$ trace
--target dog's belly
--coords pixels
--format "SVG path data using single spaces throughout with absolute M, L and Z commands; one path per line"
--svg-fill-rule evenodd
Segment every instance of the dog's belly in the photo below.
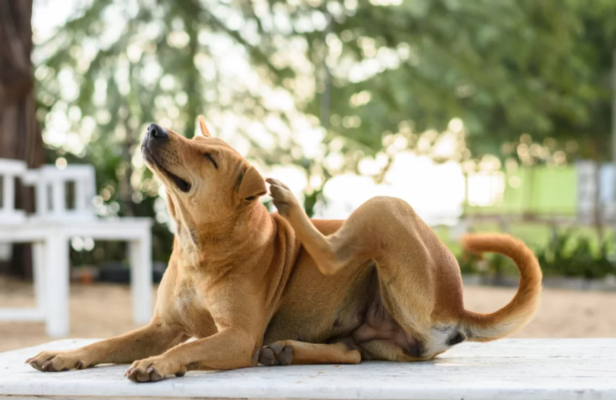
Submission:
M 379 358 L 384 359 L 420 359 L 426 350 L 425 345 L 414 338 L 412 334 L 404 330 L 387 309 L 382 295 L 376 266 L 373 260 L 359 260 L 333 276 L 322 275 L 307 254 L 301 254 L 298 261 L 298 267 L 291 278 L 282 300 L 282 305 L 272 319 L 264 336 L 264 344 L 282 340 L 295 340 L 316 343 L 344 342 L 361 349 L 363 359 Z M 371 353 L 376 341 L 390 349 L 385 354 Z M 403 310 L 410 313 L 414 310 Z
M 300 254 L 297 269 L 291 278 L 282 300 L 282 305 L 271 321 L 264 337 L 265 344 L 280 340 L 296 340 L 317 343 L 328 343 L 340 341 L 360 347 L 365 343 L 376 340 L 389 343 L 399 348 L 408 356 L 417 357 L 421 351 L 421 345 L 397 323 L 385 306 L 380 291 L 377 270 L 373 260 L 362 260 L 347 266 L 339 273 L 333 276 L 325 276 L 320 273 L 310 258 L 305 254 Z
M 317 343 L 324 343 L 333 337 L 350 332 L 361 324 L 360 315 L 366 309 L 376 283 L 376 276 L 374 267 L 371 260 L 361 260 L 348 266 L 338 274 L 331 276 L 326 276 L 320 273 L 313 261 L 305 251 L 301 251 L 298 257 L 297 263 L 283 294 L 280 307 L 271 319 L 264 336 L 264 343 L 269 343 L 280 340 L 296 340 Z

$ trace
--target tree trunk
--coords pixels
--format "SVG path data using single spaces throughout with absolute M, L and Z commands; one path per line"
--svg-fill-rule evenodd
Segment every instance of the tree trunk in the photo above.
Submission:
M 30 168 L 39 167 L 44 161 L 44 151 L 41 133 L 36 120 L 33 78 L 30 57 L 32 49 L 32 29 L 31 25 L 32 7 L 32 0 L 0 0 L 0 158 L 25 160 Z M 24 277 L 31 275 L 31 254 L 30 247 L 26 245 L 13 245 L 12 260 L 0 266 L 0 271 Z M 30 212 L 34 209 L 33 193 L 32 189 L 18 186 L 16 192 L 16 207 Z

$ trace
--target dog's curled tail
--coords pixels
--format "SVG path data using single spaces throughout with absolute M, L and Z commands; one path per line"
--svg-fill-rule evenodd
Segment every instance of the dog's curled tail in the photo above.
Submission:
M 542 273 L 538 262 L 533 252 L 522 242 L 508 235 L 500 234 L 470 234 L 462 237 L 462 246 L 467 250 L 474 253 L 490 252 L 503 254 L 514 261 L 520 273 L 520 278 L 518 290 L 515 296 L 506 306 L 491 314 L 480 314 L 465 310 L 461 320 L 466 331 L 468 340 L 482 342 L 494 340 L 504 337 L 520 329 L 531 320 L 538 308 L 540 300 Z

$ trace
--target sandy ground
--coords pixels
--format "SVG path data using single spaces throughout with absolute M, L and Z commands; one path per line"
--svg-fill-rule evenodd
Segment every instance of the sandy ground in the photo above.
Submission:
M 512 337 L 580 338 L 589 337 L 616 337 L 616 293 L 584 292 L 566 290 L 544 289 L 542 305 L 538 314 L 533 321 Z M 71 284 L 70 308 L 71 338 L 105 338 L 120 334 L 137 327 L 131 320 L 130 293 L 128 286 L 103 284 L 87 285 Z M 44 343 L 51 340 L 44 334 L 44 323 L 0 322 L 0 352 Z M 491 312 L 505 305 L 515 293 L 516 289 L 472 286 L 467 286 L 464 291 L 466 308 L 478 312 Z M 34 305 L 31 285 L 5 279 L 0 281 L 0 307 L 26 307 Z

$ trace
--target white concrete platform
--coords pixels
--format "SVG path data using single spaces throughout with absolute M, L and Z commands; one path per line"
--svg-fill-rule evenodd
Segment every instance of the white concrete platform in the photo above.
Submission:
M 521 340 L 510 339 L 487 344 L 462 344 L 429 362 L 403 364 L 399 363 L 371 362 L 355 365 L 338 365 L 262 367 L 222 372 L 189 372 L 184 378 L 171 378 L 157 383 L 135 384 L 122 377 L 127 366 L 101 366 L 87 370 L 56 373 L 41 373 L 24 364 L 25 360 L 43 349 L 68 349 L 94 342 L 90 340 L 65 340 L 52 342 L 45 345 L 0 354 L 0 398 L 21 399 L 63 399 L 172 398 L 221 398 L 244 399 L 281 398 L 306 399 L 420 399 L 424 400 L 523 399 L 543 400 L 594 399 L 616 400 L 616 339 L 543 339 Z

